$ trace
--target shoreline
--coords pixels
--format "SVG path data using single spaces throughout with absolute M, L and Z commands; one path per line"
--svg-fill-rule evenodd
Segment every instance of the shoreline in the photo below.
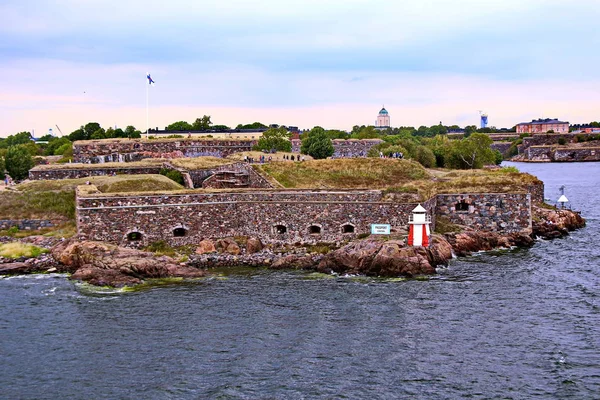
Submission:
M 477 252 L 503 249 L 531 247 L 537 238 L 552 239 L 566 236 L 569 232 L 585 226 L 585 221 L 577 212 L 533 206 L 533 228 L 531 232 L 499 233 L 466 229 L 460 232 L 433 235 L 430 247 L 408 247 L 402 238 L 390 238 L 374 237 L 351 241 L 343 246 L 326 251 L 322 254 L 300 246 L 290 247 L 287 252 L 279 249 L 264 248 L 253 241 L 254 250 L 246 251 L 231 246 L 233 239 L 217 245 L 218 251 L 208 243 L 204 243 L 205 254 L 192 254 L 187 261 L 181 262 L 166 256 L 158 256 L 149 252 L 120 247 L 106 243 L 34 236 L 16 240 L 9 237 L 0 237 L 0 243 L 15 241 L 37 245 L 50 251 L 34 258 L 9 259 L 0 257 L 0 275 L 16 275 L 57 272 L 71 274 L 69 279 L 78 280 L 98 286 L 122 287 L 143 284 L 146 279 L 163 278 L 197 278 L 211 275 L 211 269 L 234 267 L 268 268 L 275 270 L 302 270 L 325 273 L 350 274 L 378 277 L 403 277 L 407 278 L 435 274 L 435 267 L 446 265 L 455 255 L 459 257 L 469 256 Z

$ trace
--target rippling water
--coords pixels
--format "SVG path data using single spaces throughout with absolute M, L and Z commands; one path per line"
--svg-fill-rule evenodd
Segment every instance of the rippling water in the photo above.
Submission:
M 588 220 L 588 226 L 564 239 L 539 242 L 531 249 L 489 253 L 453 261 L 449 267 L 427 281 L 391 281 L 357 278 L 329 278 L 302 273 L 243 270 L 221 278 L 132 292 L 97 292 L 66 280 L 62 275 L 43 275 L 0 279 L 0 397 L 8 399 L 164 399 L 195 398 L 241 399 L 268 398 L 374 398 L 589 399 L 600 398 L 600 250 L 598 245 L 600 201 L 594 190 L 600 186 L 600 163 L 590 164 L 517 164 L 522 171 L 530 171 L 546 182 L 546 198 L 557 199 L 559 185 L 567 184 L 567 196 Z

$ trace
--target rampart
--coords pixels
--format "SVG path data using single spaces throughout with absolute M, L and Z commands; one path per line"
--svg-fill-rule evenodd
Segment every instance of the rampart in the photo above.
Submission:
M 410 213 L 417 204 L 387 201 L 380 190 L 327 191 L 307 190 L 275 190 L 192 192 L 181 194 L 156 194 L 128 196 L 103 194 L 86 185 L 85 192 L 78 188 L 77 205 L 77 225 L 80 238 L 106 241 L 129 246 L 143 246 L 162 239 L 173 245 L 193 245 L 206 238 L 213 239 L 235 236 L 250 236 L 260 238 L 263 243 L 278 243 L 282 244 L 334 242 L 370 233 L 370 224 L 390 224 L 393 232 L 406 232 Z M 445 195 L 434 197 L 422 204 L 434 218 L 438 214 L 446 216 L 451 220 L 487 230 L 510 232 L 530 229 L 531 203 L 529 194 L 469 194 L 465 195 Z M 459 205 L 465 202 L 469 205 L 463 210 Z
M 124 162 L 137 161 L 148 158 L 175 158 L 209 156 L 220 157 L 222 158 L 234 153 L 252 150 L 256 144 L 257 140 L 245 140 L 171 139 L 155 139 L 151 140 L 141 139 L 124 140 L 120 139 L 105 139 L 101 140 L 78 141 L 73 143 L 73 161 L 83 163 Z
M 20 230 L 38 230 L 46 228 L 50 228 L 56 226 L 56 222 L 48 220 L 42 220 L 22 219 L 20 220 L 0 220 L 0 230 L 4 230 L 16 227 Z
M 97 168 L 63 168 L 65 167 L 51 169 L 46 166 L 41 166 L 35 167 L 29 171 L 29 180 L 50 180 L 73 179 L 97 176 L 106 176 L 126 174 L 130 175 L 151 174 L 158 174 L 163 167 L 161 165 L 138 167 L 129 168 L 125 163 L 122 167 L 103 167 L 99 163 Z
M 383 142 L 381 139 L 334 139 L 332 142 L 334 150 L 333 158 L 349 158 L 366 157 L 369 150 L 373 147 Z M 292 152 L 296 153 L 300 153 L 301 145 L 301 140 L 295 138 L 292 142 Z
M 468 226 L 475 229 L 510 233 L 514 232 L 531 231 L 532 224 L 531 217 L 531 195 L 527 193 L 516 193 L 514 194 L 443 194 L 437 196 L 436 217 L 444 217 L 452 223 Z
M 517 158 L 521 161 L 542 162 L 575 162 L 600 161 L 600 147 L 567 147 L 552 145 L 543 145 L 541 146 L 533 146 L 529 147 Z

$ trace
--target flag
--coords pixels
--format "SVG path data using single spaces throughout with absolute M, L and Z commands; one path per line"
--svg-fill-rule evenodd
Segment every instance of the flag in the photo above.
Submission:
M 151 77 L 151 76 L 148 72 L 147 77 L 148 81 L 150 85 L 154 85 L 154 83 L 155 83 Z

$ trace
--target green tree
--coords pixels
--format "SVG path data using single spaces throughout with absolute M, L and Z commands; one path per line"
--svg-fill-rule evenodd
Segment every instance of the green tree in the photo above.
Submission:
M 301 154 L 307 154 L 316 159 L 324 159 L 333 155 L 334 149 L 331 139 L 326 135 L 325 130 L 321 127 L 318 126 L 313 128 L 302 142 L 301 149 Z
M 125 136 L 123 137 L 132 138 L 140 138 L 141 136 L 141 131 L 137 130 L 134 126 L 128 125 L 130 126 L 127 126 L 124 133 L 125 133 Z
M 423 145 L 419 145 L 416 149 L 414 159 L 422 165 L 427 168 L 432 168 L 436 166 L 436 158 L 432 150 L 427 147 Z
M 22 144 L 17 146 L 12 146 L 8 148 L 5 158 L 5 166 L 7 171 L 12 178 L 16 180 L 21 180 L 27 178 L 29 170 L 34 166 L 33 158 L 26 148 Z
M 23 131 L 18 133 L 14 135 L 10 135 L 5 139 L 0 140 L 0 148 L 7 148 L 13 146 L 30 143 L 32 141 L 32 137 L 30 132 Z
M 167 126 L 166 130 L 169 131 L 188 131 L 192 130 L 192 125 L 185 121 L 177 121 Z
M 255 147 L 256 150 L 265 151 L 284 151 L 288 152 L 291 151 L 291 146 L 290 135 L 285 127 L 280 127 L 278 128 L 271 128 L 264 132 L 262 136 Z
M 48 156 L 49 155 L 56 155 L 56 150 L 62 146 L 67 143 L 68 143 L 70 146 L 71 142 L 67 137 L 59 137 L 61 138 L 53 137 L 49 142 L 44 151 L 44 155 Z
M 477 132 L 477 126 L 475 125 L 469 125 L 465 127 L 465 133 L 464 137 L 466 138 L 470 136 L 472 133 Z
M 212 125 L 211 118 L 210 116 L 205 115 L 201 118 L 197 118 L 193 124 L 192 125 L 192 129 L 195 130 L 206 130 L 210 129 L 210 125 Z
M 482 133 L 474 133 L 468 138 L 453 141 L 450 150 L 450 157 L 447 161 L 448 166 L 452 168 L 463 169 L 470 169 L 481 168 L 485 165 L 495 163 L 496 159 L 494 152 L 490 147 L 493 142 L 491 138 L 487 135 Z
M 213 125 L 212 128 L 212 130 L 219 132 L 222 131 L 230 130 L 231 128 L 229 126 L 223 125 Z
M 349 137 L 349 136 L 347 133 L 347 132 L 340 130 L 326 130 L 325 132 L 327 136 L 331 139 L 345 139 Z
M 247 124 L 238 124 L 236 127 L 236 129 L 261 129 L 268 128 L 268 126 L 263 124 L 259 122 L 253 122 L 255 123 Z
M 94 140 L 107 138 L 106 134 L 105 136 L 105 131 L 103 128 L 99 128 L 90 135 L 90 139 L 94 139 Z

